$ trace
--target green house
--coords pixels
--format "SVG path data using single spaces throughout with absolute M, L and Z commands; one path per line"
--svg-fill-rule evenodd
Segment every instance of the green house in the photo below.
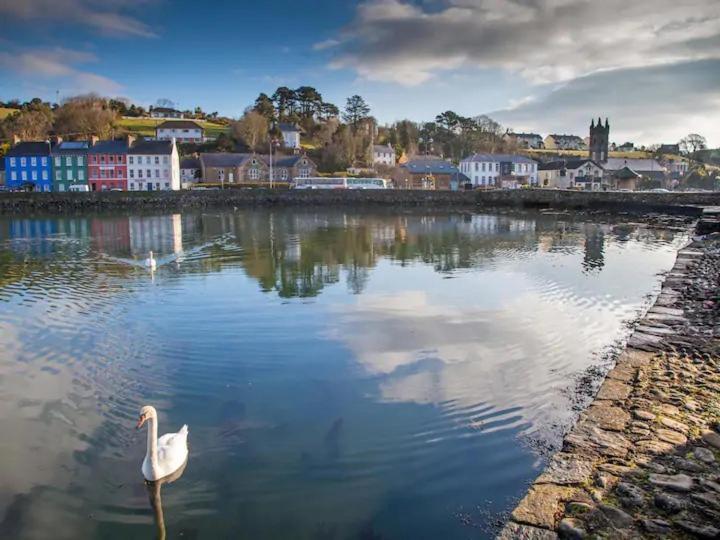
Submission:
M 55 144 L 51 149 L 52 171 L 52 179 L 53 191 L 59 192 L 70 191 L 70 186 L 81 185 L 88 185 L 87 156 L 90 145 L 88 141 L 69 141 Z

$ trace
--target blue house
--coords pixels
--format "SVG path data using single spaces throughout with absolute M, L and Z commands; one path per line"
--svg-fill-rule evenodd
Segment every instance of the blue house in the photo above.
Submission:
M 5 157 L 6 184 L 8 188 L 15 189 L 23 188 L 35 191 L 52 191 L 52 175 L 50 153 L 50 142 L 44 142 L 22 142 L 17 144 L 9 150 Z

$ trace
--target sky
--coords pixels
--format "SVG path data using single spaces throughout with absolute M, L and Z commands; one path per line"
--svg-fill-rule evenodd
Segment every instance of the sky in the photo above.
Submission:
M 338 0 L 251 2 L 168 0 L 0 0 L 0 100 L 39 98 L 51 100 L 89 92 L 125 97 L 146 107 L 165 97 L 182 109 L 198 107 L 236 118 L 262 91 L 270 94 L 279 86 L 315 86 L 326 100 L 342 107 L 348 95 L 361 94 L 381 124 L 403 119 L 430 121 L 439 113 L 449 109 L 465 116 L 487 114 L 512 130 L 587 135 L 591 118 L 609 118 L 613 142 L 673 143 L 689 133 L 701 133 L 714 148 L 720 146 L 720 0 L 369 0 L 357 2 Z

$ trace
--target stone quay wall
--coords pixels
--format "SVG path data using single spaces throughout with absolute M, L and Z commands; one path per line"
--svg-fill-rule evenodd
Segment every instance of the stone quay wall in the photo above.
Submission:
M 573 429 L 566 435 L 561 451 L 555 454 L 514 511 L 498 538 L 505 540 L 514 539 L 601 538 L 720 538 L 720 234 L 716 232 L 695 240 L 678 252 L 675 264 L 665 278 L 659 297 L 636 327 L 625 349 L 607 376 L 589 408 L 582 413 Z M 702 219 L 697 230 L 719 231 L 720 223 L 717 218 Z
M 551 208 L 573 210 L 592 210 L 612 212 L 658 212 L 699 216 L 703 206 L 720 205 L 720 193 L 649 193 L 627 192 L 587 192 L 533 189 L 476 191 L 462 192 L 410 190 L 281 190 L 259 189 L 226 189 L 165 192 L 40 193 L 0 193 L 0 213 L 37 212 L 69 212 L 83 210 L 101 211 L 106 210 L 169 210 L 229 206 L 243 207 L 264 206 L 341 206 L 426 207 L 430 208 L 487 207 Z

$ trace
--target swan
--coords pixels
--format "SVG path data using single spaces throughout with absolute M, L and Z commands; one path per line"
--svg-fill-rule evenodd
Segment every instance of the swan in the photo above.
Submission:
M 152 251 L 149 252 L 149 257 L 146 259 L 144 263 L 146 267 L 150 268 L 151 270 L 155 270 L 157 265 Z
M 149 422 L 147 441 L 147 452 L 142 465 L 141 471 L 146 480 L 155 481 L 166 477 L 174 473 L 184 465 L 188 456 L 187 438 L 188 434 L 188 428 L 186 424 L 176 433 L 168 433 L 158 439 L 157 412 L 153 406 L 144 406 L 140 411 L 140 416 L 136 428 L 140 429 L 145 422 Z

